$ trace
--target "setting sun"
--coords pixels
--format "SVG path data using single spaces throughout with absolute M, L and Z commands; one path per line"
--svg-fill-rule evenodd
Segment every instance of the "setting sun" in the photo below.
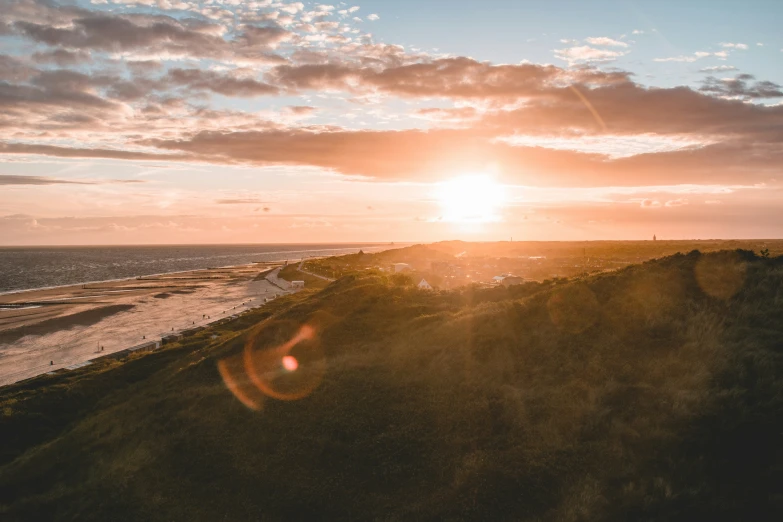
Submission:
M 490 176 L 481 174 L 462 175 L 439 185 L 436 192 L 436 198 L 443 212 L 442 219 L 449 222 L 468 223 L 481 223 L 499 221 L 500 217 L 499 213 L 504 201 L 504 191 L 503 186 L 499 184 Z

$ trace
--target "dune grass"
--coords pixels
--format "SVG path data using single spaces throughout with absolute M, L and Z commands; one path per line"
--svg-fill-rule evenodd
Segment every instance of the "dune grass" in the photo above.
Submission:
M 783 258 L 761 259 L 746 251 L 703 255 L 695 252 L 637 265 L 610 274 L 485 290 L 468 288 L 446 292 L 423 292 L 399 279 L 372 272 L 344 277 L 321 290 L 300 292 L 160 352 L 0 389 L 0 519 L 18 520 L 780 520 L 783 512 Z M 249 330 L 266 346 L 300 324 L 313 325 L 327 364 L 322 384 L 300 401 L 265 400 L 262 411 L 250 411 L 228 392 L 216 368 L 217 361 L 242 351 Z

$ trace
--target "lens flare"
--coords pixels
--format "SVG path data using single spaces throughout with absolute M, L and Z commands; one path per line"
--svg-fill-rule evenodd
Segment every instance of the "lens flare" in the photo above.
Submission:
M 298 362 L 296 358 L 292 356 L 284 356 L 282 359 L 282 364 L 285 369 L 289 371 L 293 371 L 297 370 L 298 366 Z
M 321 383 L 325 370 L 325 360 L 314 328 L 309 325 L 302 326 L 285 342 L 268 347 L 269 342 L 287 331 L 293 331 L 288 325 L 277 324 L 276 329 L 263 327 L 252 332 L 248 337 L 242 353 L 221 360 L 218 364 L 218 369 L 225 385 L 237 399 L 250 409 L 261 410 L 264 397 L 287 401 L 301 399 L 311 394 Z
M 733 253 L 721 253 L 708 256 L 702 256 L 695 265 L 695 276 L 699 285 L 704 292 L 712 297 L 723 300 L 728 300 L 740 291 L 745 281 L 746 265 L 738 255 Z
M 597 299 L 588 286 L 580 283 L 564 287 L 552 295 L 547 304 L 550 319 L 555 326 L 570 333 L 577 334 L 586 330 L 596 322 L 600 314 L 600 306 Z

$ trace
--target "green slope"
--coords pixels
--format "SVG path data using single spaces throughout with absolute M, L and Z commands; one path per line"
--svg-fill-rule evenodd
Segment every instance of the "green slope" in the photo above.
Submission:
M 379 274 L 348 275 L 322 290 L 276 300 L 269 307 L 166 350 L 119 363 L 38 379 L 0 390 L 0 520 L 781 520 L 783 509 L 783 259 L 760 259 L 745 251 L 710 254 L 679 255 L 591 278 L 486 290 L 424 292 Z M 260 412 L 247 409 L 227 389 L 217 369 L 218 361 L 242 352 L 248 327 L 255 323 L 256 347 L 267 348 L 285 339 L 304 323 L 314 326 L 326 363 L 322 383 L 311 395 L 296 401 L 265 400 Z

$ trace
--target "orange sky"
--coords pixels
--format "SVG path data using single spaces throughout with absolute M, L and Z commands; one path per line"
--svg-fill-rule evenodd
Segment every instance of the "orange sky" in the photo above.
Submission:
M 258 2 L 207 8 L 196 2 L 164 3 L 153 9 L 143 2 L 52 4 L 30 0 L 12 0 L 3 19 L 9 29 L 0 35 L 8 50 L 0 59 L 0 244 L 77 244 L 398 241 L 540 239 L 729 238 L 782 237 L 783 110 L 781 86 L 739 70 L 730 62 L 769 46 L 705 41 L 700 47 L 657 58 L 655 44 L 666 37 L 655 28 L 636 29 L 620 20 L 612 34 L 558 37 L 557 50 L 541 42 L 547 34 L 518 43 L 515 61 L 483 61 L 443 49 L 424 50 L 371 34 L 368 23 L 393 34 L 395 25 L 383 26 L 384 15 L 338 5 Z

